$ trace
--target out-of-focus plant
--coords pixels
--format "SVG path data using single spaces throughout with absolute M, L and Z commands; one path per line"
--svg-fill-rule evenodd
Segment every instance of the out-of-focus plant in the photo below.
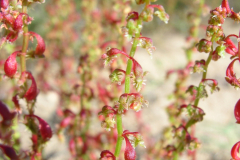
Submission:
M 176 101 L 167 108 L 168 113 L 170 116 L 170 121 L 173 126 L 172 128 L 168 128 L 165 132 L 165 138 L 163 142 L 169 139 L 171 140 L 163 146 L 165 150 L 164 154 L 166 159 L 179 159 L 180 154 L 184 151 L 187 150 L 192 159 L 196 159 L 196 150 L 200 144 L 198 140 L 194 135 L 195 131 L 194 125 L 198 122 L 202 121 L 205 114 L 203 110 L 198 106 L 200 99 L 207 98 L 208 94 L 207 88 L 209 88 L 211 93 L 213 93 L 220 90 L 218 86 L 217 80 L 207 77 L 208 66 L 212 60 L 216 61 L 225 56 L 225 53 L 230 54 L 232 59 L 238 56 L 238 49 L 231 40 L 230 37 L 234 37 L 238 38 L 238 36 L 232 34 L 227 36 L 224 33 L 222 26 L 224 23 L 226 18 L 231 19 L 238 22 L 240 17 L 238 13 L 236 13 L 230 8 L 227 0 L 223 0 L 221 5 L 215 9 L 210 11 L 211 16 L 208 21 L 208 25 L 206 28 L 206 39 L 201 39 L 196 45 L 196 49 L 200 52 L 208 53 L 208 56 L 206 60 L 195 61 L 195 64 L 191 65 L 191 52 L 194 47 L 186 50 L 188 61 L 190 62 L 185 69 L 176 71 L 180 77 L 177 81 L 181 83 L 176 83 L 176 89 L 174 92 L 174 97 L 176 97 Z M 195 73 L 202 73 L 202 77 L 198 86 L 191 85 L 187 88 L 181 86 L 182 82 L 188 77 L 190 72 Z M 237 88 L 239 87 L 238 83 L 239 83 L 233 70 L 233 63 L 240 59 L 236 58 L 229 65 L 226 72 L 226 81 Z M 190 37 L 195 39 L 198 32 L 199 21 L 199 17 L 205 1 L 201 0 L 199 9 L 193 19 L 197 26 L 193 26 Z M 232 148 L 232 158 L 237 159 L 237 153 L 239 148 L 238 143 Z M 238 104 L 236 104 L 235 111 L 235 116 L 237 108 Z M 168 75 L 174 72 L 169 70 Z M 174 136 L 172 140 L 171 136 L 172 132 Z
M 27 71 L 26 64 L 26 60 L 36 59 L 44 57 L 45 45 L 44 39 L 38 34 L 28 30 L 28 26 L 31 22 L 34 19 L 28 15 L 28 9 L 34 2 L 43 3 L 45 1 L 37 0 L 29 2 L 28 0 L 18 1 L 1 0 L 0 3 L 1 11 L 0 15 L 1 19 L 1 27 L 4 28 L 5 35 L 1 38 L 1 45 L 14 42 L 18 39 L 22 39 L 21 50 L 20 48 L 12 53 L 4 62 L 4 76 L 3 81 L 12 81 L 14 85 L 14 96 L 12 96 L 12 101 L 16 107 L 10 111 L 7 105 L 0 101 L 0 113 L 2 117 L 2 120 L 0 124 L 0 146 L 5 156 L 11 159 L 22 159 L 27 157 L 31 157 L 31 159 L 42 159 L 42 151 L 46 143 L 52 136 L 52 131 L 48 123 L 38 116 L 34 114 L 35 105 L 39 91 L 35 79 L 30 71 Z M 31 133 L 32 149 L 27 151 L 24 151 L 19 148 L 16 137 L 14 137 L 15 131 L 13 128 L 20 122 L 24 123 Z M 29 49 L 29 40 L 33 40 L 36 39 L 37 43 L 36 47 L 32 50 Z M 24 105 L 20 104 L 20 101 L 25 101 Z M 16 60 L 20 58 L 20 63 Z M 17 153 L 14 149 L 17 148 Z

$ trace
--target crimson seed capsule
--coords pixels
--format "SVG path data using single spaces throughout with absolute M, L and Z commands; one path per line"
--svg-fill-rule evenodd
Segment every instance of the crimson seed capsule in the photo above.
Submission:
M 235 123 L 240 123 L 240 99 L 239 99 L 235 106 L 234 113 L 235 119 L 238 121 Z
M 7 9 L 9 5 L 9 1 L 7 0 L 0 0 L 0 7 L 4 9 Z
M 25 97 L 27 101 L 35 100 L 38 94 L 38 91 L 36 82 L 34 78 L 30 72 L 24 71 L 26 72 L 21 73 L 23 74 L 27 74 L 29 80 L 30 78 L 32 82 L 32 83 L 28 90 L 27 91 L 24 96 Z
M 37 56 L 41 56 L 39 57 L 43 56 L 43 54 L 45 51 L 45 44 L 44 40 L 41 36 L 34 32 L 29 31 L 31 32 L 28 33 L 32 35 L 36 38 L 37 42 L 37 46 L 35 51 L 35 55 Z
M 135 160 L 136 158 L 136 152 L 132 145 L 131 144 L 129 140 L 126 136 L 124 136 L 126 144 L 125 153 L 124 151 L 124 156 L 125 160 Z
M 42 137 L 42 138 L 44 141 L 48 141 L 52 136 L 52 132 L 51 128 L 48 123 L 41 118 L 35 115 L 26 115 L 26 117 L 36 118 L 37 119 L 39 123 L 39 127 L 40 133 Z
M 240 160 L 239 154 L 240 142 L 240 141 L 238 142 L 232 147 L 231 151 L 231 155 L 234 160 Z M 239 101 L 238 100 L 238 102 L 239 102 Z
M 4 70 L 6 75 L 11 78 L 14 76 L 17 70 L 17 63 L 16 58 L 17 54 L 21 51 L 17 51 L 13 53 L 12 53 L 5 62 L 4 65 Z

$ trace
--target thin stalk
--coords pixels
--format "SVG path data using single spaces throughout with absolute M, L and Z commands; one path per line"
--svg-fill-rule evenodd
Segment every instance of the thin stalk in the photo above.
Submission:
M 212 48 L 212 51 L 210 53 L 208 57 L 204 68 L 205 69 L 205 73 L 204 71 L 202 75 L 202 80 L 201 81 L 204 79 L 206 79 L 208 68 L 209 63 L 211 62 L 213 50 L 213 46 Z M 194 106 L 198 106 L 199 100 L 201 99 L 197 98 L 196 99 L 194 103 Z M 199 92 L 198 92 L 196 97 L 199 97 Z M 202 85 L 202 81 L 201 83 L 200 81 L 199 86 Z
M 117 126 L 118 137 L 115 151 L 115 156 L 118 157 L 120 153 L 123 139 L 122 134 L 123 130 L 122 125 L 122 116 L 121 114 L 117 114 L 116 116 Z
M 21 72 L 26 71 L 26 61 L 25 54 L 27 51 L 29 38 L 28 33 L 28 25 L 24 23 L 23 30 L 23 38 L 22 53 L 24 54 L 21 54 L 20 58 Z M 27 15 L 27 12 L 28 0 L 23 0 L 22 5 L 22 13 L 26 13 Z M 26 17 L 24 17 L 23 20 L 24 21 Z

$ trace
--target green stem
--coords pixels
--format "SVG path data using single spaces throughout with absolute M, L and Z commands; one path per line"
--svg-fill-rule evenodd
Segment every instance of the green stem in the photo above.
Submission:
M 201 82 L 203 79 L 206 79 L 208 68 L 209 63 L 211 62 L 213 50 L 213 46 L 212 49 L 212 51 L 210 53 L 208 57 L 204 68 L 205 69 L 205 73 L 204 71 L 202 75 L 202 79 Z M 201 99 L 197 98 L 194 103 L 194 106 L 198 106 L 199 100 Z M 199 92 L 198 92 L 196 97 L 199 97 Z M 201 83 L 200 81 L 199 85 L 200 87 Z
M 117 129 L 118 133 L 118 137 L 116 146 L 115 151 L 115 156 L 118 157 L 120 153 L 123 139 L 122 134 L 123 130 L 122 125 L 122 116 L 121 114 L 117 114 L 116 117 Z M 132 69 L 132 60 L 128 59 L 126 71 L 125 80 L 125 93 L 130 93 L 130 76 Z M 140 36 L 140 31 L 142 29 L 139 29 L 139 30 L 135 35 L 135 36 L 132 47 L 130 51 L 130 57 L 133 57 L 135 54 L 137 47 L 138 43 L 138 39 Z M 138 26 L 142 23 L 141 19 L 137 21 Z
M 21 54 L 20 59 L 21 68 L 21 72 L 26 71 L 26 60 L 25 55 L 27 51 L 29 38 L 28 33 L 28 25 L 24 23 L 23 30 L 23 38 L 22 53 L 24 54 Z M 22 13 L 26 13 L 27 15 L 27 12 L 28 0 L 23 0 L 22 5 Z M 25 18 L 24 16 L 23 21 L 25 21 L 26 16 Z
M 121 114 L 117 114 L 116 116 L 117 126 L 118 137 L 115 151 L 115 156 L 118 157 L 120 153 L 123 139 L 122 134 L 123 130 L 122 125 L 122 118 Z

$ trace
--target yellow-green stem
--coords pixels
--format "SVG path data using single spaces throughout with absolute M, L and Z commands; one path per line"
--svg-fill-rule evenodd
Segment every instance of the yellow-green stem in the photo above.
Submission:
M 22 53 L 24 54 L 21 54 L 20 58 L 21 72 L 26 71 L 26 61 L 25 54 L 27 51 L 29 38 L 28 33 L 28 25 L 24 23 L 23 30 L 23 38 Z M 22 13 L 26 13 L 27 15 L 27 12 L 28 0 L 23 0 L 22 5 Z M 25 19 L 24 17 L 23 22 Z

